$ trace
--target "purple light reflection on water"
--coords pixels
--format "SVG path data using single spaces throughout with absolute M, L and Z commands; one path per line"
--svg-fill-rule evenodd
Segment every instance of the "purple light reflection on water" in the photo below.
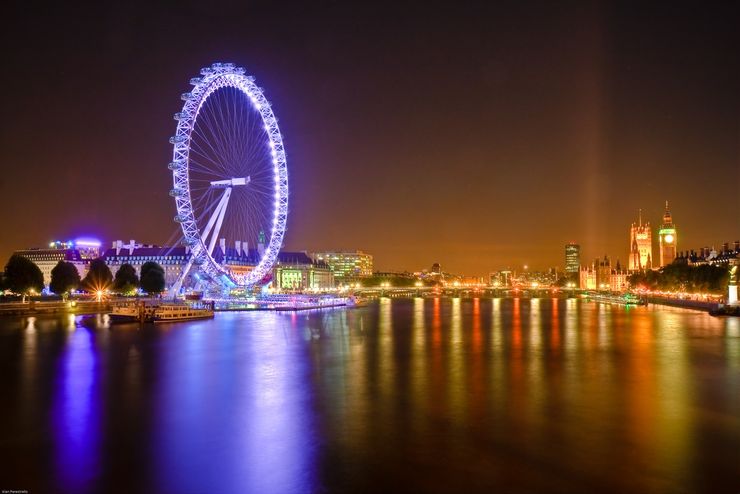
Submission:
M 56 484 L 62 492 L 81 493 L 93 491 L 93 483 L 100 473 L 101 407 L 99 394 L 99 376 L 98 357 L 95 349 L 93 332 L 84 328 L 76 328 L 69 338 L 64 352 L 60 357 L 52 411 L 52 423 L 54 439 L 54 455 Z
M 208 323 L 173 326 L 169 344 L 164 356 L 157 407 L 152 452 L 158 489 L 164 492 L 258 492 L 262 493 L 305 492 L 315 490 L 315 452 L 316 444 L 310 383 L 310 361 L 303 345 L 291 345 L 288 340 L 296 336 L 289 320 L 275 313 L 219 314 L 219 326 Z M 282 332 L 286 335 L 282 345 L 276 335 Z M 222 333 L 214 338 L 213 331 Z

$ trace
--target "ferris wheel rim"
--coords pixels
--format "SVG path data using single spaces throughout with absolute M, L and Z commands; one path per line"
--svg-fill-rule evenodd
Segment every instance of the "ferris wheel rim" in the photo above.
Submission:
M 213 280 L 223 285 L 248 287 L 256 285 L 266 277 L 276 262 L 286 230 L 288 206 L 288 187 L 287 164 L 282 136 L 272 108 L 263 91 L 256 83 L 254 77 L 246 75 L 245 69 L 229 63 L 216 63 L 201 70 L 201 77 L 191 78 L 192 90 L 182 95 L 183 109 L 174 116 L 178 123 L 176 133 L 170 140 L 173 145 L 173 160 L 170 165 L 173 175 L 173 188 L 170 193 L 175 199 L 177 214 L 175 221 L 181 224 L 184 243 L 191 248 L 191 254 L 196 264 Z M 194 213 L 189 176 L 190 170 L 190 156 L 192 136 L 200 111 L 207 100 L 215 91 L 228 87 L 237 89 L 247 96 L 251 102 L 251 108 L 259 113 L 267 138 L 272 166 L 275 198 L 272 211 L 273 215 L 269 241 L 254 270 L 241 277 L 234 276 L 222 265 L 216 261 L 206 246 Z

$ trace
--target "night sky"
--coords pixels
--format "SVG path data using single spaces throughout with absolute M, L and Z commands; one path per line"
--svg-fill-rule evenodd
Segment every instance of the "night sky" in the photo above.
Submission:
M 641 3 L 483 2 L 217 2 L 103 3 L 82 8 L 63 2 L 4 9 L 2 37 L 4 102 L 0 130 L 0 263 L 15 249 L 83 235 L 163 244 L 176 233 L 170 175 L 172 114 L 181 108 L 180 93 L 189 90 L 188 80 L 213 61 L 230 61 L 245 67 L 265 90 L 278 117 L 288 153 L 291 195 L 286 250 L 362 249 L 375 255 L 376 270 L 419 270 L 439 261 L 447 271 L 479 275 L 508 266 L 563 267 L 563 244 L 572 240 L 581 243 L 585 260 L 607 253 L 626 262 L 630 225 L 642 207 L 644 218 L 657 225 L 668 199 L 678 228 L 679 251 L 740 239 L 740 13 L 724 3 L 650 6 Z

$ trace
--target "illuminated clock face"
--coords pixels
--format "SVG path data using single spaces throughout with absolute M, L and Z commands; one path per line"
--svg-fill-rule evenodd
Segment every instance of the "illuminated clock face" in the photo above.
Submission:
M 671 234 L 667 234 L 664 238 L 665 242 L 668 244 L 672 244 L 674 240 L 674 236 Z

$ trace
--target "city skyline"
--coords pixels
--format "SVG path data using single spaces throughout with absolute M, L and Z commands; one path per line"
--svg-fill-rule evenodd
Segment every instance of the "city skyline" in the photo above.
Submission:
M 621 256 L 622 251 L 616 252 L 607 251 L 599 253 L 573 240 L 567 242 L 564 246 L 575 245 L 578 249 L 578 257 L 582 266 L 588 266 L 593 259 L 606 255 L 623 264 L 624 268 L 633 271 L 646 268 L 646 266 L 633 263 L 633 240 L 634 232 L 638 231 L 647 236 L 640 244 L 640 250 L 648 249 L 648 254 L 642 252 L 642 259 L 650 259 L 651 263 L 648 269 L 656 269 L 661 267 L 660 258 L 661 246 L 659 236 L 659 232 L 664 225 L 651 226 L 649 221 L 644 221 L 642 209 L 638 209 L 638 223 L 632 222 L 629 241 L 623 250 L 627 255 Z M 487 268 L 482 268 L 481 272 L 456 272 L 462 275 L 485 276 L 488 272 L 509 269 L 520 270 L 545 271 L 555 268 L 567 273 L 567 263 L 561 254 L 559 262 L 551 265 L 540 265 L 532 264 L 526 261 L 518 265 L 508 264 L 501 264 Z M 685 251 L 704 249 L 705 248 L 721 250 L 723 245 L 730 244 L 738 240 L 720 239 L 712 239 L 692 245 L 685 245 L 683 241 L 674 248 L 673 257 Z M 88 234 L 84 232 L 81 238 L 65 241 L 49 237 L 50 241 L 42 241 L 36 245 L 18 247 L 10 251 L 38 248 L 44 248 L 49 242 L 57 244 L 71 242 L 76 242 L 82 239 L 99 242 L 101 241 L 93 238 Z M 417 265 L 402 267 L 390 271 L 407 272 L 416 272 L 427 271 L 431 270 L 431 265 Z M 312 251 L 304 248 L 292 249 L 300 252 L 363 251 L 362 247 L 345 249 L 316 249 Z M 176 243 L 159 243 L 142 240 L 143 244 L 159 247 L 176 247 Z M 105 238 L 102 244 L 107 244 L 121 242 L 120 238 L 115 240 Z M 432 264 L 439 263 L 445 265 L 444 259 L 437 259 Z M 652 251 L 656 252 L 657 259 L 652 261 Z M 660 219 L 665 219 L 666 209 Z M 381 266 L 378 271 L 388 271 Z M 562 248 L 562 245 L 553 247 Z M 374 258 L 375 254 L 369 253 Z M 651 234 L 655 231 L 655 237 Z M 634 229 L 639 226 L 639 230 Z M 683 227 L 681 232 L 683 237 Z
M 526 6 L 462 6 L 453 10 L 435 4 L 392 6 L 380 3 L 370 5 L 246 6 L 227 4 L 207 14 L 212 22 L 202 27 L 200 6 L 185 4 L 176 19 L 165 7 L 148 6 L 143 17 L 134 6 L 96 6 L 84 11 L 54 5 L 42 15 L 18 8 L 9 14 L 15 21 L 3 35 L 15 47 L 6 63 L 10 72 L 27 75 L 3 81 L 14 95 L 6 110 L 0 158 L 5 165 L 0 194 L 18 209 L 4 211 L 0 258 L 6 260 L 14 249 L 44 244 L 53 237 L 92 234 L 102 238 L 130 237 L 164 245 L 174 233 L 168 138 L 175 129 L 170 115 L 179 109 L 184 77 L 214 59 L 234 59 L 260 78 L 282 120 L 290 162 L 292 208 L 284 248 L 310 251 L 360 249 L 373 253 L 377 267 L 385 270 L 422 269 L 437 261 L 454 273 L 483 273 L 508 266 L 563 267 L 562 246 L 573 239 L 581 245 L 585 258 L 607 254 L 626 265 L 629 249 L 624 231 L 639 207 L 651 225 L 659 225 L 666 199 L 681 230 L 680 244 L 694 249 L 711 241 L 733 241 L 737 238 L 738 128 L 738 63 L 726 47 L 737 40 L 732 16 L 681 7 L 643 9 L 637 17 L 629 6 L 574 8 L 539 6 L 536 18 Z M 283 20 L 279 26 L 252 23 L 247 31 L 241 27 L 252 15 Z M 173 42 L 168 30 L 196 29 L 201 36 Z

